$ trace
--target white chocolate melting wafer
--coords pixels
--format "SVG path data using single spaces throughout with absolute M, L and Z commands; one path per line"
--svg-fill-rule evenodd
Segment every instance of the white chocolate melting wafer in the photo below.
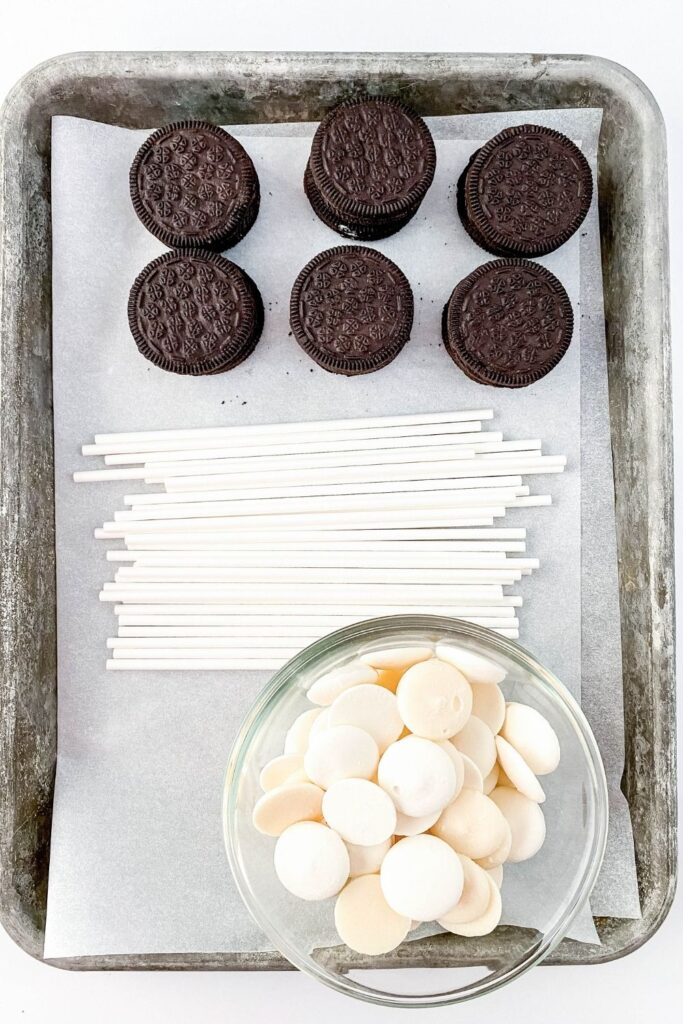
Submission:
M 434 656 L 432 648 L 423 646 L 403 647 L 397 647 L 371 651 L 360 655 L 360 661 L 378 670 L 389 670 L 404 671 L 412 665 L 425 661 Z
M 496 763 L 483 781 L 483 791 L 485 795 L 489 795 L 497 785 L 500 771 L 498 763 Z
M 362 954 L 376 956 L 392 951 L 404 940 L 411 926 L 411 919 L 394 911 L 388 904 L 383 894 L 379 874 L 371 874 L 352 879 L 341 892 L 336 901 L 334 915 L 336 929 L 342 941 L 352 949 Z
M 322 732 L 330 727 L 330 711 L 329 707 L 321 709 L 321 714 L 314 718 L 309 732 L 308 741 L 309 746 L 316 737 Z
M 336 895 L 346 883 L 349 873 L 349 855 L 344 843 L 337 833 L 322 823 L 312 822 L 300 822 L 289 827 L 278 839 L 274 854 L 274 867 L 281 884 L 292 894 L 304 900 L 324 900 Z
M 370 684 L 361 684 L 344 691 L 335 700 L 330 709 L 329 725 L 353 725 L 368 732 L 376 742 L 381 753 L 400 736 L 403 726 L 395 695 L 385 688 Z
M 466 755 L 458 751 L 462 759 L 464 770 L 464 774 L 463 789 L 472 789 L 483 793 L 484 783 L 483 777 L 477 765 Z
M 514 702 L 507 704 L 505 720 L 500 733 L 521 755 L 535 776 L 551 773 L 558 765 L 560 760 L 560 745 L 556 734 L 549 722 L 535 709 L 527 705 Z
M 264 793 L 254 806 L 252 818 L 254 826 L 259 832 L 274 837 L 280 836 L 291 825 L 304 820 L 318 820 L 323 816 L 321 811 L 323 791 L 311 783 L 304 783 L 280 786 Z
M 463 673 L 470 683 L 485 684 L 500 684 L 506 676 L 506 671 L 500 666 L 491 660 L 469 650 L 450 644 L 443 643 L 436 646 L 436 654 L 438 658 L 455 666 Z
M 538 803 L 543 803 L 545 799 L 545 793 L 538 780 L 521 755 L 512 745 L 501 736 L 496 736 L 496 745 L 499 761 L 508 778 L 514 787 L 525 796 Z
M 308 746 L 309 736 L 313 723 L 321 713 L 321 708 L 314 708 L 304 712 L 297 717 L 292 724 L 285 737 L 284 754 L 297 754 L 304 755 Z
M 498 848 L 505 836 L 505 821 L 503 815 L 492 799 L 475 790 L 464 788 L 458 798 L 446 808 L 432 829 L 432 833 L 445 841 L 456 851 L 474 859 L 479 859 L 490 854 Z
M 463 756 L 450 740 L 437 741 L 437 744 L 448 756 L 452 761 L 456 774 L 456 787 L 452 799 L 456 798 L 466 783 L 466 778 L 468 773 Z
M 372 779 L 375 774 L 379 758 L 378 748 L 373 738 L 366 732 L 354 726 L 331 726 L 317 736 L 310 739 L 309 746 L 304 758 L 304 769 L 311 780 L 323 789 L 327 789 L 334 783 L 342 779 L 353 778 Z
M 483 915 L 469 922 L 458 923 L 450 923 L 448 918 L 442 918 L 437 922 L 452 933 L 465 937 L 482 936 L 488 934 L 496 928 L 500 921 L 502 913 L 502 902 L 500 892 L 495 882 L 490 876 L 486 875 L 489 897 L 489 903 Z
M 463 870 L 464 879 L 462 892 L 457 904 L 448 911 L 438 922 L 444 927 L 465 923 L 480 917 L 486 912 L 490 899 L 489 886 L 485 870 L 465 855 L 458 854 Z
M 397 691 L 398 708 L 404 723 L 413 734 L 437 741 L 449 739 L 461 730 L 471 714 L 472 694 L 469 684 L 463 675 L 454 667 L 436 659 L 430 660 L 414 665 L 405 672 L 399 683 Z
M 425 818 L 441 811 L 454 797 L 458 781 L 454 762 L 438 744 L 418 736 L 410 735 L 390 745 L 380 759 L 378 770 L 378 783 L 390 796 L 399 812 L 412 818 Z
M 505 818 L 505 828 L 504 837 L 499 846 L 490 854 L 477 859 L 477 863 L 486 870 L 490 870 L 503 864 L 507 859 L 509 855 L 512 843 L 512 835 L 510 826 Z
M 441 811 L 439 810 L 431 814 L 420 817 L 412 817 L 397 811 L 396 822 L 394 834 L 399 837 L 414 836 L 426 832 L 433 826 L 440 816 Z
M 457 903 L 461 895 L 463 884 L 463 869 L 456 853 L 443 841 L 432 835 L 420 835 L 399 840 L 385 856 L 380 872 L 382 891 L 387 902 L 396 912 L 416 921 L 431 921 L 437 919 Z
M 497 787 L 492 793 L 490 797 L 506 818 L 511 829 L 512 841 L 507 860 L 513 863 L 524 861 L 534 856 L 542 846 L 545 838 L 546 830 L 544 815 L 538 804 L 514 789 Z
M 396 823 L 396 811 L 392 800 L 382 788 L 374 783 L 363 779 L 344 779 L 332 784 L 322 798 L 322 814 L 327 823 L 347 842 L 363 846 L 373 846 L 384 842 L 393 835 Z
M 350 877 L 353 878 L 362 875 L 375 873 L 379 871 L 383 860 L 392 845 L 392 839 L 390 838 L 383 842 L 372 846 L 362 846 L 350 843 L 346 843 L 349 854 L 350 864 Z
M 504 722 L 506 711 L 505 697 L 497 684 L 489 684 L 473 683 L 472 688 L 473 698 L 472 713 L 482 720 L 491 730 L 495 735 L 499 732 Z
M 377 673 L 370 665 L 359 662 L 355 662 L 333 670 L 327 673 L 314 682 L 308 690 L 307 695 L 311 702 L 320 706 L 330 706 L 338 696 L 347 689 L 362 684 L 369 684 L 377 681 Z
M 494 735 L 488 726 L 479 718 L 472 714 L 461 730 L 452 739 L 452 743 L 463 754 L 467 755 L 476 765 L 481 773 L 483 779 L 485 779 L 494 766 L 496 759 L 496 749 Z
M 275 788 L 281 785 L 295 773 L 303 768 L 303 759 L 302 754 L 283 754 L 269 761 L 262 769 L 259 778 L 260 787 L 265 791 Z

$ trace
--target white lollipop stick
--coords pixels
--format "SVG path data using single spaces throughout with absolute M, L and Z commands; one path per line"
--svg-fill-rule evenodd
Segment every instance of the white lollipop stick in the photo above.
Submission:
M 278 619 L 266 620 L 262 618 L 253 624 L 238 624 L 229 626 L 193 625 L 181 625 L 119 626 L 118 636 L 124 638 L 149 638 L 180 637 L 196 638 L 213 637 L 262 637 L 265 628 L 271 637 L 292 636 L 298 638 L 305 636 L 318 638 L 357 621 L 355 616 L 351 615 L 346 617 L 333 618 L 326 622 L 321 622 L 313 618 L 292 624 Z M 513 617 L 483 617 L 477 618 L 460 616 L 467 621 L 493 629 L 517 629 L 520 621 Z M 124 616 L 117 621 L 121 622 Z
M 522 558 L 506 558 L 505 553 L 491 552 L 444 552 L 386 551 L 382 549 L 329 551 L 269 551 L 266 547 L 254 551 L 174 552 L 159 551 L 143 554 L 136 552 L 123 552 L 136 562 L 133 568 L 198 568 L 267 567 L 322 568 L 327 567 L 388 568 L 499 569 L 517 571 L 537 569 L 539 565 L 538 559 Z M 125 560 L 107 558 L 117 562 Z
M 151 464 L 221 459 L 241 457 L 274 456 L 289 454 L 307 454 L 341 452 L 358 452 L 375 450 L 383 448 L 398 449 L 424 447 L 426 443 L 423 435 L 412 436 L 376 438 L 347 438 L 339 440 L 319 439 L 300 441 L 274 441 L 241 446 L 192 448 L 183 448 L 164 451 L 113 454 L 104 456 L 105 465 Z M 471 430 L 466 433 L 441 433 L 429 435 L 429 446 L 460 444 L 470 446 L 475 442 L 490 441 L 502 441 L 502 433 L 483 431 L 474 423 Z
M 131 550 L 144 549 L 150 550 L 165 549 L 190 550 L 196 548 L 208 550 L 223 549 L 233 549 L 237 544 L 241 547 L 287 545 L 291 547 L 303 543 L 306 548 L 308 544 L 323 545 L 324 550 L 342 543 L 370 543 L 374 545 L 377 541 L 400 542 L 437 542 L 490 541 L 494 542 L 525 541 L 526 529 L 497 527 L 493 528 L 478 528 L 446 527 L 407 529 L 398 528 L 382 529 L 381 527 L 324 529 L 311 527 L 304 530 L 290 529 L 258 529 L 259 524 L 254 523 L 253 530 L 241 530 L 237 538 L 220 531 L 211 532 L 208 528 L 197 537 L 184 531 L 176 533 L 170 532 L 158 537 L 130 537 L 127 544 Z
M 382 426 L 398 426 L 463 422 L 474 420 L 487 420 L 493 418 L 493 409 L 470 411 L 450 411 L 430 413 L 404 414 L 399 415 L 296 422 L 288 422 L 277 424 L 233 425 L 208 428 L 188 428 L 101 434 L 95 435 L 95 443 L 100 444 L 109 444 L 168 439 L 240 435 L 244 434 L 255 435 L 273 433 L 285 434 L 313 430 L 320 431 L 340 429 L 352 429 Z
M 153 441 L 140 441 L 82 445 L 82 454 L 86 456 L 124 454 L 138 454 L 143 456 L 136 461 L 144 462 L 147 454 L 175 451 L 209 450 L 215 448 L 223 448 L 229 445 L 235 448 L 253 446 L 256 437 L 257 443 L 282 443 L 282 435 L 277 427 L 273 427 L 269 433 L 261 435 L 242 433 L 229 436 L 224 435 L 166 439 Z M 342 440 L 379 440 L 481 432 L 482 421 L 465 421 L 467 422 L 414 425 L 391 425 L 382 424 L 375 427 L 315 431 L 318 437 L 331 441 Z M 311 430 L 302 426 L 298 431 L 288 435 L 294 444 L 309 442 Z
M 159 548 L 111 549 L 106 552 L 107 562 L 137 562 L 141 564 L 202 564 L 206 558 L 208 564 L 218 564 L 237 555 L 247 558 L 267 557 L 269 552 L 274 557 L 321 557 L 327 555 L 343 558 L 347 555 L 352 559 L 360 555 L 423 557 L 428 559 L 443 555 L 448 557 L 443 561 L 449 565 L 451 559 L 489 556 L 502 561 L 510 554 L 525 553 L 525 542 L 465 541 L 432 541 L 397 542 L 381 541 L 337 542 L 333 545 L 319 541 L 297 541 L 290 543 L 279 541 L 267 543 L 224 544 L 217 548 L 208 543 L 201 547 L 185 549 L 170 546 L 165 549 Z
M 502 586 L 491 584 L 474 585 L 470 584 L 456 585 L 439 584 L 430 586 L 416 584 L 384 585 L 361 584 L 338 586 L 327 584 L 292 584 L 270 583 L 255 584 L 233 583 L 216 584 L 202 583 L 169 584 L 134 583 L 114 584 L 100 592 L 100 600 L 106 602 L 133 603 L 162 603 L 257 604 L 295 600 L 301 603 L 314 604 L 329 602 L 352 604 L 385 604 L 389 602 L 400 605 L 414 605 L 476 602 L 483 605 L 502 598 Z
M 278 567 L 189 567 L 152 567 L 124 567 L 118 570 L 115 577 L 115 584 L 144 583 L 156 584 L 173 583 L 236 583 L 242 581 L 247 583 L 330 584 L 409 584 L 413 583 L 460 584 L 494 583 L 508 585 L 521 580 L 521 572 L 503 569 L 473 568 L 445 569 L 408 569 L 388 567 L 364 568 L 350 566 L 344 568 Z

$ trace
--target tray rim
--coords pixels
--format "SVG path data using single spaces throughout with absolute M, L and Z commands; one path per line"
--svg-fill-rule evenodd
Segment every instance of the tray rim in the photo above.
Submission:
M 453 72 L 453 65 L 467 63 L 466 76 L 506 66 L 532 81 L 551 70 L 595 76 L 607 88 L 621 88 L 654 132 L 657 144 L 655 158 L 659 157 L 655 194 L 659 217 L 652 229 L 659 243 L 660 259 L 649 285 L 659 291 L 661 314 L 660 390 L 657 422 L 664 427 L 659 434 L 660 448 L 654 489 L 648 492 L 649 505 L 663 518 L 654 541 L 659 557 L 658 593 L 652 595 L 653 632 L 664 636 L 667 649 L 652 670 L 664 671 L 663 687 L 673 710 L 675 680 L 673 666 L 673 586 L 672 455 L 670 376 L 670 334 L 668 316 L 668 262 L 665 128 L 661 113 L 649 89 L 629 69 L 600 57 L 570 55 L 422 53 L 224 52 L 121 52 L 68 53 L 48 59 L 26 74 L 9 93 L 0 111 L 0 170 L 5 164 L 7 140 L 43 93 L 61 82 L 68 85 L 71 74 L 131 74 L 131 68 L 152 77 L 181 72 L 184 78 L 198 80 L 207 76 L 206 63 L 213 63 L 217 71 L 262 64 L 279 73 L 294 67 L 304 74 L 306 66 L 351 62 L 358 68 L 394 70 L 407 64 L 428 73 L 431 63 L 440 64 L 442 73 Z M 564 960 L 556 954 L 549 963 L 605 962 L 628 954 L 650 939 L 666 917 L 675 893 L 675 723 L 666 723 L 660 745 L 668 775 L 665 781 L 669 845 L 674 853 L 670 872 L 659 892 L 659 905 L 641 934 L 632 934 L 618 950 L 607 950 L 582 962 L 579 956 Z M 281 957 L 265 954 L 178 954 L 140 956 L 138 966 L 150 969 L 177 966 L 225 969 L 277 969 L 290 967 Z M 44 959 L 29 946 L 16 919 L 5 886 L 4 864 L 6 848 L 0 836 L 0 921 L 19 946 L 38 959 Z M 132 965 L 113 962 L 127 958 L 94 956 L 42 961 L 55 966 L 80 969 L 128 968 Z M 7 227 L 4 216 L 4 188 L 0 195 L 0 314 L 4 295 Z M 0 762 L 0 828 L 4 822 L 6 766 Z M 3 673 L 0 703 L 5 711 L 13 682 L 8 671 Z M 1 649 L 7 654 L 12 633 L 7 618 L 2 619 Z M 11 595 L 12 579 L 5 573 L 0 580 L 0 602 Z M 6 753 L 8 740 L 4 728 L 0 737 L 0 753 Z M 3 473 L 2 490 L 3 500 L 9 492 Z M 226 956 L 236 958 L 227 965 Z

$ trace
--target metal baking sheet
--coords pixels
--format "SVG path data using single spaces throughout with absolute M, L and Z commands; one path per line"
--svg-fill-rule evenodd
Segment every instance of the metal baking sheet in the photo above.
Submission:
M 624 69 L 595 58 L 515 55 L 227 54 L 85 54 L 59 58 L 41 66 L 20 82 L 5 104 L 1 125 L 2 393 L 1 419 L 3 518 L 0 558 L 3 729 L 0 738 L 0 911 L 6 928 L 29 953 L 42 956 L 51 804 L 56 744 L 55 614 L 50 333 L 50 117 L 65 113 L 136 128 L 190 115 L 225 123 L 313 120 L 331 103 L 365 87 L 403 97 L 425 115 L 597 105 L 605 110 L 598 161 L 618 534 L 627 739 L 624 787 L 633 818 L 643 919 L 598 919 L 602 948 L 563 942 L 551 962 L 582 963 L 611 959 L 637 947 L 652 934 L 669 909 L 675 882 L 675 810 L 671 457 L 665 142 L 660 113 L 646 89 Z M 262 954 L 102 956 L 58 961 L 61 967 L 271 968 L 288 966 L 278 955 Z M 441 939 L 416 952 L 422 963 L 449 964 L 448 942 Z M 485 952 L 493 961 L 498 953 L 494 936 Z

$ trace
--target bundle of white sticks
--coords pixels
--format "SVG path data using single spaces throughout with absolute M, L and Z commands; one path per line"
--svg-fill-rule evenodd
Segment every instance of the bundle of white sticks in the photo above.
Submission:
M 504 440 L 502 433 L 483 429 L 493 410 L 483 410 L 313 422 L 101 434 L 82 448 L 83 455 L 104 457 L 104 468 L 74 472 L 74 481 L 139 480 L 164 489 L 125 495 L 124 508 L 94 533 L 99 539 L 124 541 L 124 547 L 107 550 L 107 560 L 122 564 L 100 594 L 100 600 L 114 603 L 119 634 L 106 642 L 112 653 L 106 667 L 114 670 L 275 669 L 308 644 L 334 630 L 373 616 L 417 612 L 450 615 L 486 626 L 505 636 L 518 639 L 520 597 L 503 591 L 540 566 L 537 559 L 524 557 L 526 529 L 493 526 L 510 509 L 551 504 L 549 495 L 532 495 L 522 476 L 563 472 L 567 458 L 542 454 L 541 440 Z

